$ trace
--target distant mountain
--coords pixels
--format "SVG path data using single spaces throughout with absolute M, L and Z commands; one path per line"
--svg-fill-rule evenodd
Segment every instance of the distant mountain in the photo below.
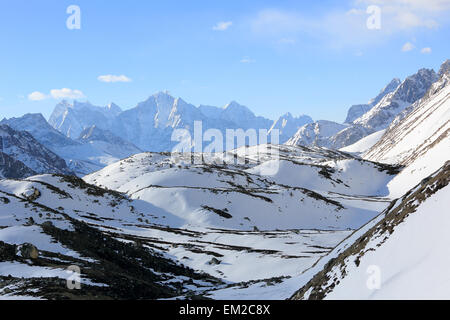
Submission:
M 368 104 L 361 104 L 359 105 L 353 105 L 349 110 L 346 118 L 345 123 L 350 124 L 357 119 L 369 111 L 373 106 L 372 106 Z
M 412 181 L 416 183 L 442 166 L 449 159 L 450 141 L 450 71 L 444 68 L 439 80 L 434 83 L 426 95 L 407 109 L 405 113 L 396 119 L 381 138 L 363 157 L 368 160 L 386 163 L 396 163 L 401 164 L 410 168 L 401 173 L 406 176 L 397 182 L 399 189 L 403 185 Z
M 100 107 L 94 106 L 88 102 L 84 103 L 76 101 L 72 104 L 66 101 L 61 101 L 55 108 L 49 119 L 50 125 L 68 137 L 75 139 L 78 138 L 82 131 L 87 127 L 95 125 L 100 128 L 107 129 L 111 125 L 114 118 L 116 116 L 122 111 L 116 104 L 112 103 L 105 107 Z
M 87 103 L 83 104 L 77 102 L 72 105 L 64 102 L 57 105 L 49 121 L 53 127 L 68 137 L 77 137 L 85 130 L 93 126 L 99 129 L 106 130 L 126 141 L 130 142 L 142 150 L 159 152 L 166 151 L 171 151 L 178 142 L 171 139 L 175 129 L 187 129 L 193 138 L 194 132 L 194 121 L 201 121 L 203 131 L 210 129 L 219 129 L 225 138 L 227 129 L 256 129 L 254 130 L 277 128 L 282 129 L 281 143 L 285 142 L 302 125 L 313 121 L 310 117 L 304 116 L 297 118 L 287 115 L 275 122 L 266 118 L 257 116 L 248 108 L 234 101 L 221 108 L 210 106 L 203 106 L 197 107 L 184 101 L 180 98 L 175 98 L 166 92 L 160 92 L 151 96 L 146 100 L 140 103 L 136 107 L 122 112 L 119 107 L 95 107 Z
M 384 87 L 376 97 L 372 99 L 366 104 L 355 105 L 350 108 L 348 112 L 347 119 L 346 117 L 345 123 L 351 124 L 357 119 L 364 115 L 366 113 L 382 100 L 386 95 L 395 91 L 402 83 L 400 79 L 394 78 L 391 82 Z
M 388 94 L 381 99 L 379 103 L 374 106 L 371 110 L 358 119 L 354 121 L 355 124 L 363 126 L 374 131 L 378 131 L 387 128 L 395 117 L 408 106 L 422 98 L 430 88 L 434 82 L 438 81 L 438 77 L 434 70 L 428 69 L 421 69 L 415 74 L 405 79 L 399 87 L 395 91 Z
M 269 131 L 270 134 L 274 129 L 279 130 L 280 134 L 280 143 L 283 143 L 289 140 L 299 129 L 305 125 L 313 123 L 313 119 L 311 117 L 304 115 L 297 117 L 293 117 L 291 113 L 287 113 L 276 120 Z
M 27 114 L 23 116 L 18 118 L 3 119 L 0 123 L 1 124 L 7 125 L 12 128 L 19 131 L 26 131 L 30 133 L 34 138 L 51 150 L 56 153 L 58 152 L 60 148 L 71 146 L 77 146 L 80 144 L 75 141 L 67 137 L 63 134 L 56 130 L 51 126 L 49 124 L 42 114 Z
M 323 134 L 320 129 L 302 128 L 287 142 L 291 145 L 296 144 L 319 146 L 337 149 L 339 149 L 349 146 L 374 133 L 385 129 L 404 111 L 415 102 L 421 99 L 438 79 L 438 76 L 434 70 L 428 69 L 421 69 L 415 74 L 407 78 L 402 82 L 396 78 L 391 81 L 387 86 L 383 88 L 379 94 L 367 104 L 352 106 L 348 113 L 345 126 L 341 126 L 341 129 L 330 136 L 328 133 Z M 332 124 L 328 123 L 327 127 L 335 129 L 340 127 L 336 122 Z M 313 139 L 309 138 L 315 135 Z M 314 130 L 314 134 L 310 132 Z
M 78 141 L 84 144 L 88 144 L 94 147 L 98 150 L 100 150 L 105 154 L 109 154 L 113 157 L 120 159 L 129 157 L 131 155 L 144 152 L 143 151 L 130 142 L 126 141 L 121 138 L 116 136 L 109 131 L 101 129 L 95 126 L 86 129 L 82 132 L 77 140 Z
M 38 142 L 65 160 L 70 170 L 81 176 L 103 168 L 103 167 L 116 161 L 142 151 L 134 145 L 115 136 L 111 133 L 100 129 L 96 127 L 90 127 L 80 132 L 80 136 L 71 139 L 55 129 L 49 124 L 41 114 L 27 114 L 19 118 L 3 119 L 0 124 L 7 125 L 16 130 L 21 131 L 25 131 L 32 135 Z
M 35 175 L 37 174 L 35 172 L 20 161 L 15 159 L 7 154 L 0 151 L 0 178 L 20 179 Z
M 335 122 L 323 120 L 318 121 L 305 125 L 299 129 L 295 135 L 290 139 L 288 140 L 287 145 L 296 146 L 300 145 L 307 146 L 331 147 L 331 140 L 334 135 L 343 130 L 348 126 L 341 124 Z
M 29 133 L 24 131 L 17 131 L 4 124 L 0 126 L 0 151 L 21 162 L 31 170 L 37 173 L 50 173 L 71 174 L 72 172 L 67 166 L 65 160 L 60 157 L 56 154 L 40 143 Z

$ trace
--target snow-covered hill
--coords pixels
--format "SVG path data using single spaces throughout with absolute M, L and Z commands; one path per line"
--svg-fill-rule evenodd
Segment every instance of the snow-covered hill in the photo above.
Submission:
M 255 161 L 257 147 L 248 149 L 248 155 L 244 159 L 243 148 L 236 151 L 243 164 L 236 164 L 232 161 L 224 164 L 191 163 L 190 156 L 148 153 L 140 154 L 107 167 L 84 178 L 87 182 L 126 193 L 132 198 L 147 201 L 185 220 L 191 225 L 248 230 L 256 229 L 265 230 L 295 228 L 342 230 L 349 228 L 356 228 L 370 219 L 386 204 L 384 197 L 387 193 L 386 184 L 392 177 L 394 169 L 363 161 L 342 153 L 323 150 L 294 147 L 272 146 L 278 148 L 279 160 L 268 155 L 261 161 Z M 275 161 L 279 164 L 275 174 L 264 175 L 266 167 Z M 379 197 L 365 202 L 367 197 Z M 365 182 L 371 180 L 370 185 Z
M 448 250 L 450 219 L 447 208 L 450 204 L 450 162 L 447 162 L 442 168 L 411 190 L 402 198 L 392 203 L 390 207 L 379 216 L 345 240 L 326 257 L 319 265 L 327 264 L 307 284 L 294 295 L 294 299 L 447 299 L 450 295 L 449 285 L 450 279 L 447 269 L 449 261 Z
M 154 215 L 160 213 L 157 208 L 143 202 L 131 201 L 119 193 L 105 190 L 87 184 L 76 177 L 50 175 L 32 176 L 25 180 L 0 180 L 0 297 L 13 298 L 64 299 L 145 299 L 172 298 L 178 296 L 193 296 L 204 288 L 220 287 L 224 283 L 218 279 L 182 266 L 167 255 L 159 247 L 145 240 L 140 234 L 145 233 Z M 70 290 L 67 286 L 66 281 L 72 273 L 67 271 L 70 266 L 80 268 L 81 290 Z
M 362 155 L 371 149 L 382 137 L 386 131 L 387 130 L 380 130 L 364 138 L 349 146 L 345 147 L 339 150 L 346 152 L 353 153 L 358 155 Z

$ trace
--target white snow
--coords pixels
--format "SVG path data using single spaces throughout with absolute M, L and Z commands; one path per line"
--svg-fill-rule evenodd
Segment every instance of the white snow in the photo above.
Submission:
M 376 132 L 368 136 L 363 138 L 357 142 L 349 146 L 340 149 L 340 151 L 359 154 L 365 153 L 367 151 L 371 148 L 379 141 L 386 131 L 385 129 Z
M 429 198 L 418 207 L 417 211 L 409 216 L 404 222 L 397 226 L 394 232 L 382 246 L 373 251 L 366 252 L 357 268 L 355 264 L 350 263 L 348 273 L 327 297 L 327 299 L 448 299 L 450 295 L 450 276 L 448 269 L 450 258 L 448 247 L 450 240 L 450 216 L 447 209 L 450 205 L 450 188 L 448 186 Z M 367 271 L 370 266 L 377 266 L 381 272 L 381 284 L 380 289 L 370 290 L 366 284 L 370 276 Z M 376 245 L 368 244 L 368 248 Z

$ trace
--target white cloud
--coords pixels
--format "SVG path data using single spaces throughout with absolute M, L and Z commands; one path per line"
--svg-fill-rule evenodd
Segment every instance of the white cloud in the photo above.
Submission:
M 413 10 L 418 10 L 430 12 L 444 12 L 450 10 L 450 0 L 357 0 L 356 3 L 368 4 L 377 5 L 396 8 L 401 8 Z
M 356 0 L 354 5 L 361 6 L 376 5 L 380 7 L 382 15 L 387 27 L 392 31 L 396 31 L 398 29 L 427 28 L 435 28 L 444 23 L 449 22 L 446 15 L 450 10 L 450 0 Z
M 422 49 L 421 52 L 423 54 L 430 54 L 432 53 L 432 49 L 430 47 L 426 47 Z
M 37 91 L 33 92 L 28 95 L 28 99 L 31 101 L 40 101 L 44 100 L 48 98 L 48 96 L 43 93 L 39 92 L 40 91 Z
M 218 31 L 224 31 L 231 27 L 233 23 L 232 21 L 228 21 L 226 22 L 218 22 L 213 28 L 213 30 Z
M 255 63 L 256 61 L 252 59 L 248 58 L 250 57 L 246 57 L 240 60 L 241 63 Z
M 412 51 L 415 47 L 412 43 L 408 42 L 404 44 L 402 48 L 403 53 L 404 52 L 407 52 Z
M 351 8 L 325 10 L 313 16 L 304 14 L 300 11 L 288 11 L 274 8 L 261 10 L 248 20 L 248 25 L 255 36 L 266 38 L 275 43 L 279 43 L 279 39 L 299 39 L 303 37 L 308 38 L 308 43 L 315 41 L 321 42 L 336 48 L 350 47 L 356 49 L 362 49 L 367 46 L 371 46 L 386 42 L 390 39 L 399 35 L 411 36 L 411 32 L 420 29 L 436 30 L 441 26 L 450 24 L 450 0 L 349 0 Z M 376 13 L 368 13 L 367 8 L 372 5 L 380 6 L 380 28 L 368 28 L 369 19 L 376 17 Z
M 126 76 L 124 75 L 102 75 L 98 77 L 98 79 L 99 81 L 108 83 L 125 82 L 131 82 L 132 80 Z
M 61 89 L 54 89 L 50 91 L 51 96 L 55 99 L 78 99 L 85 98 L 85 95 L 79 90 L 75 90 L 67 88 L 63 88 Z

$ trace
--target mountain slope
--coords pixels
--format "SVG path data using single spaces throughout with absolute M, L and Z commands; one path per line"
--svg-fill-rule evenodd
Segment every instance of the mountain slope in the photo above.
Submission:
M 382 197 L 387 193 L 386 184 L 393 176 L 394 169 L 363 161 L 342 153 L 316 149 L 271 146 L 278 149 L 280 159 L 273 158 L 270 154 L 264 155 L 263 161 L 254 158 L 258 151 L 258 147 L 250 148 L 248 155 L 242 154 L 243 148 L 235 151 L 242 164 L 233 161 L 222 164 L 218 162 L 210 163 L 201 161 L 207 159 L 208 155 L 195 155 L 196 162 L 192 163 L 189 155 L 154 154 L 150 153 L 137 155 L 112 165 L 84 178 L 90 183 L 127 193 L 131 198 L 143 200 L 162 208 L 192 225 L 245 230 L 256 228 L 260 230 L 295 228 L 342 230 L 357 227 L 378 213 L 377 210 L 385 205 L 385 199 L 375 199 L 369 203 L 364 200 L 372 196 Z M 274 161 L 278 161 L 278 167 L 275 174 L 268 175 L 264 174 Z M 372 184 L 368 185 L 364 183 L 365 179 L 370 179 Z
M 70 174 L 71 170 L 67 166 L 65 160 L 60 157 L 34 139 L 28 132 L 15 130 L 6 125 L 0 125 L 0 151 L 21 162 L 33 171 L 39 173 L 59 173 Z
M 389 163 L 398 163 L 407 167 L 389 184 L 391 194 L 397 197 L 406 192 L 408 187 L 415 184 L 442 166 L 450 157 L 450 141 L 449 137 L 450 129 L 450 88 L 449 73 L 441 75 L 440 80 L 435 83 L 424 98 L 411 106 L 406 116 L 396 122 L 388 129 L 379 142 L 372 147 L 363 157 L 368 160 Z
M 393 202 L 385 212 L 358 231 L 336 248 L 330 256 L 337 256 L 332 259 L 324 258 L 328 262 L 323 270 L 318 274 L 293 296 L 294 299 L 432 299 L 448 299 L 450 292 L 447 285 L 450 281 L 447 270 L 449 259 L 446 253 L 449 239 L 447 230 L 450 225 L 450 218 L 445 210 L 450 204 L 450 162 L 447 162 L 443 167 L 409 192 L 402 198 Z M 371 278 L 369 272 L 377 272 Z M 370 285 L 375 283 L 375 287 Z
M 29 178 L 25 180 L 0 180 L 0 296 L 12 297 L 19 296 L 29 298 L 54 299 L 152 299 L 196 296 L 198 290 L 221 285 L 221 281 L 212 277 L 189 269 L 172 260 L 160 250 L 155 250 L 140 237 L 126 234 L 145 230 L 140 221 L 153 220 L 151 213 L 155 210 L 152 206 L 132 201 L 118 193 L 101 189 L 87 184 L 75 177 L 51 175 L 42 175 Z M 70 274 L 67 269 L 76 265 L 81 271 L 81 282 L 82 290 L 71 290 L 67 288 L 66 280 Z
M 373 100 L 374 105 L 371 109 L 358 118 L 353 121 L 352 125 L 338 133 L 331 139 L 331 147 L 339 149 L 351 145 L 363 138 L 378 131 L 386 129 L 400 113 L 412 104 L 422 98 L 433 84 L 438 78 L 437 74 L 433 70 L 425 69 L 421 69 L 415 74 L 406 78 L 399 86 L 398 79 L 394 79 L 382 92 L 378 97 Z
M 369 111 L 383 99 L 386 95 L 391 93 L 395 91 L 401 84 L 400 79 L 394 78 L 391 82 L 384 87 L 377 96 L 369 101 L 368 104 L 356 105 L 353 106 L 349 109 L 345 123 L 349 124 L 353 123 L 357 119 L 361 117 Z
M 108 132 L 97 127 L 88 127 L 80 133 L 82 137 L 75 137 L 75 140 L 64 135 L 52 127 L 41 114 L 27 114 L 19 118 L 3 119 L 0 123 L 7 125 L 16 130 L 29 132 L 37 141 L 65 160 L 70 170 L 80 176 L 82 176 L 101 169 L 106 166 L 130 155 L 142 152 L 141 150 L 132 144 Z M 82 111 L 86 108 L 75 105 Z M 46 171 L 36 171 L 43 174 Z M 96 107 L 89 106 L 88 110 Z
M 13 158 L 6 153 L 0 152 L 0 178 L 7 178 L 16 179 L 28 177 L 37 174 L 20 161 Z

